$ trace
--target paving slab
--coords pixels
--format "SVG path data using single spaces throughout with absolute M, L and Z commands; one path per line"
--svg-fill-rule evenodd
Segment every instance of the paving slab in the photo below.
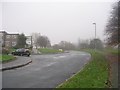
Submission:
M 17 68 L 27 65 L 32 62 L 31 57 L 21 56 L 16 56 L 17 59 L 10 62 L 4 63 L 3 63 L 1 68 L 0 66 L 0 71 L 8 70 Z

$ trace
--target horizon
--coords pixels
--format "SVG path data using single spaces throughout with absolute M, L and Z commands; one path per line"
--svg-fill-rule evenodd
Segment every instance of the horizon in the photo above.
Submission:
M 97 29 L 97 38 L 100 38 L 103 42 L 105 38 L 104 33 L 105 27 L 107 23 L 111 10 L 112 6 L 115 3 L 111 2 L 71 2 L 49 2 L 51 3 L 45 2 L 2 2 L 2 29 L 9 33 L 23 33 L 26 35 L 30 35 L 33 33 L 42 33 L 40 34 L 47 36 L 50 40 L 52 45 L 60 42 L 61 41 L 66 41 L 74 43 L 77 43 L 79 38 L 84 40 L 88 39 L 92 39 L 95 37 L 94 30 L 94 25 L 91 23 L 96 23 Z

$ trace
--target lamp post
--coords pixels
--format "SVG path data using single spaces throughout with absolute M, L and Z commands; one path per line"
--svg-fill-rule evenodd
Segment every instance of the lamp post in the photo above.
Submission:
M 94 26 L 95 24 L 95 51 L 96 49 L 96 23 L 93 23 Z

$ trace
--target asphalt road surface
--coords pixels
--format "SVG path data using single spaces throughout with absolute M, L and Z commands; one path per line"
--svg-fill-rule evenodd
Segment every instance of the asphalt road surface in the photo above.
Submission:
M 2 84 L 3 88 L 54 88 L 63 82 L 75 73 L 82 69 L 85 64 L 89 61 L 91 57 L 90 54 L 83 52 L 72 51 L 69 53 L 56 54 L 48 55 L 32 55 L 31 58 L 33 62 L 30 64 L 26 66 L 19 68 L 11 70 L 5 71 L 2 74 L 2 78 L 3 82 Z

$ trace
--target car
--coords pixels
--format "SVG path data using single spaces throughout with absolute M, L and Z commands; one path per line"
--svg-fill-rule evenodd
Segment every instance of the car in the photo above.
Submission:
M 29 49 L 20 48 L 22 49 L 17 49 L 10 54 L 15 55 L 22 56 L 26 55 L 24 56 L 30 56 L 30 52 Z

